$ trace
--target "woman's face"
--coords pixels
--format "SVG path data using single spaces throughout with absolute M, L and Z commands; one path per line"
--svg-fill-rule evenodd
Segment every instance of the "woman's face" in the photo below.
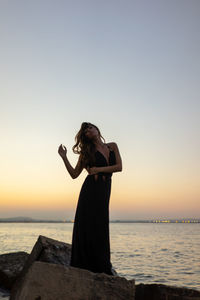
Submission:
M 90 139 L 94 139 L 95 138 L 99 135 L 98 131 L 94 126 L 90 125 L 89 125 L 84 131 L 85 136 Z

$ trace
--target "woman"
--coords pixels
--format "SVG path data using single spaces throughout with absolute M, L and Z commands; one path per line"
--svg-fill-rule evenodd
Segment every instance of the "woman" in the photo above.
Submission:
M 84 168 L 88 171 L 88 175 L 85 180 L 82 186 L 79 197 L 75 215 L 72 239 L 72 246 L 70 266 L 86 269 L 95 272 L 103 272 L 113 276 L 112 266 L 110 259 L 109 223 L 109 203 L 111 188 L 111 179 L 112 173 L 122 171 L 122 163 L 117 144 L 113 142 L 106 144 L 98 128 L 94 124 L 83 122 L 81 127 L 75 138 L 76 142 L 72 149 L 74 153 L 79 154 L 79 158 L 75 168 L 72 167 L 67 158 L 67 151 L 66 146 L 60 145 L 58 151 L 63 160 L 67 170 L 73 179 L 77 178 Z

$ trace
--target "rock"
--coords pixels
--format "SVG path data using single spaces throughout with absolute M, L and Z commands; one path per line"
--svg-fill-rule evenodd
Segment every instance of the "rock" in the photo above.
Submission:
M 25 263 L 29 256 L 29 254 L 25 252 L 17 252 L 13 253 L 8 253 L 0 255 L 0 286 L 5 288 L 7 289 L 11 289 L 11 288 L 18 277 L 25 264 Z
M 71 244 L 66 243 L 40 235 L 32 250 L 32 251 L 29 256 L 23 269 L 19 275 L 12 289 L 18 289 L 21 281 L 32 264 L 36 261 L 48 262 L 51 263 L 58 264 L 66 266 L 69 266 L 70 262 L 71 254 Z M 117 272 L 112 268 L 112 271 L 113 275 L 117 276 Z
M 34 261 L 40 261 L 53 263 L 68 266 L 70 262 L 71 252 L 71 246 L 70 244 L 59 241 L 43 236 L 40 235 L 32 250 L 26 263 L 23 269 L 23 272 L 26 273 L 26 271 Z
M 59 264 L 67 266 L 69 266 L 70 262 L 71 254 L 71 244 L 66 243 L 40 235 L 36 243 L 33 248 L 29 258 L 26 265 L 25 266 L 23 272 L 26 273 L 26 271 L 34 261 L 39 261 L 52 263 Z M 117 275 L 117 271 L 112 268 L 113 275 Z
M 136 285 L 136 289 L 135 300 L 200 300 L 200 292 L 196 290 L 186 288 L 182 287 L 169 286 L 161 284 L 138 284 L 140 285 Z
M 43 236 L 40 235 L 37 240 L 24 266 L 16 281 L 12 288 L 12 291 L 19 289 L 20 284 L 23 278 L 30 267 L 35 261 L 40 261 L 63 265 L 68 266 L 70 262 L 71 252 L 71 245 L 67 243 L 62 242 Z
M 68 266 L 52 264 L 53 263 L 47 263 L 36 261 L 30 267 L 23 279 L 23 281 L 19 289 L 14 294 L 12 291 L 10 299 L 15 300 L 68 300 L 66 299 L 75 300 L 134 300 L 135 288 L 134 280 L 128 280 L 123 277 L 108 275 L 104 273 L 94 273 L 87 270 L 77 268 Z

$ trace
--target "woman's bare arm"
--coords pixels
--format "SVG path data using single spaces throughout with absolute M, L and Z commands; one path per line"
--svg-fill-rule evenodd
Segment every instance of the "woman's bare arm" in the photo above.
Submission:
M 79 155 L 79 159 L 76 166 L 75 167 L 75 168 L 72 167 L 67 157 L 64 157 L 63 160 L 67 170 L 73 179 L 77 178 L 79 176 L 83 169 L 81 166 L 80 156 Z
M 62 143 L 59 147 L 58 152 L 59 154 L 62 158 L 66 168 L 70 175 L 73 179 L 77 178 L 79 176 L 83 169 L 81 162 L 81 158 L 79 154 L 79 157 L 78 161 L 74 169 L 73 167 L 72 167 L 66 155 L 67 151 L 66 147 L 64 145 L 62 148 Z
M 111 166 L 101 167 L 93 167 L 88 170 L 88 172 L 90 175 L 99 173 L 101 172 L 106 173 L 121 172 L 122 170 L 122 161 L 118 147 L 116 143 L 109 143 L 110 147 L 111 146 L 115 153 L 116 160 L 116 164 Z

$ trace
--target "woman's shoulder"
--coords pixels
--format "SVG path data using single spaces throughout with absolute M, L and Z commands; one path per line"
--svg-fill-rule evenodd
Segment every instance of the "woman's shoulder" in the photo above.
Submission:
M 117 144 L 114 142 L 109 142 L 111 143 L 107 143 L 107 146 L 111 149 L 109 150 L 113 150 L 113 151 L 117 148 Z

